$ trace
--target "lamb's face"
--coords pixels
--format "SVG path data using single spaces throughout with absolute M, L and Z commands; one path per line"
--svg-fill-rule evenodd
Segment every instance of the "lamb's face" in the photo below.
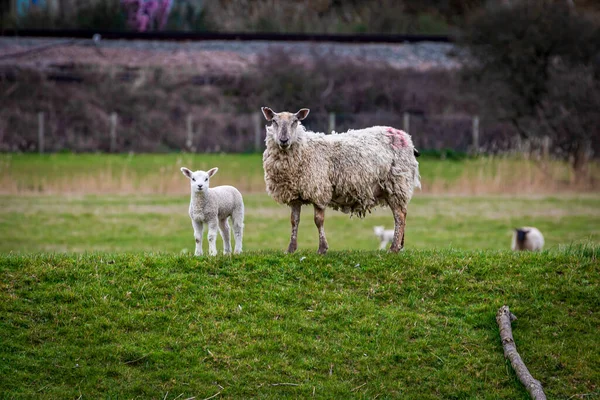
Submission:
M 266 119 L 272 123 L 270 129 L 267 130 L 267 134 L 272 136 L 278 146 L 283 150 L 288 149 L 291 145 L 297 141 L 297 133 L 296 129 L 300 121 L 306 118 L 309 113 L 309 109 L 302 109 L 295 113 L 284 112 L 276 113 L 268 107 L 263 107 L 262 111 Z
M 382 236 L 384 232 L 384 227 L 382 226 L 376 226 L 373 228 L 375 236 Z
M 204 192 L 204 193 L 208 192 L 209 188 L 209 182 L 210 178 L 218 171 L 218 168 L 213 168 L 207 172 L 199 170 L 194 172 L 182 166 L 181 170 L 184 175 L 190 179 L 191 191 L 197 193 Z

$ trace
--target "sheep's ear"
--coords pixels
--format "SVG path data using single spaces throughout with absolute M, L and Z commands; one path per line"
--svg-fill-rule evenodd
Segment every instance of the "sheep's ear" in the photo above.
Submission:
M 261 109 L 263 114 L 267 121 L 271 121 L 276 113 L 271 109 L 268 107 L 262 107 Z
M 216 166 L 215 168 L 213 168 L 208 171 L 207 172 L 208 176 L 211 177 L 215 174 L 217 173 L 218 169 Z
M 192 178 L 192 171 L 187 168 L 183 167 L 181 167 L 181 169 L 182 173 L 190 179 Z
M 302 108 L 304 109 L 301 109 L 295 114 L 299 121 L 300 120 L 304 120 L 308 115 L 310 111 L 310 110 L 306 108 Z

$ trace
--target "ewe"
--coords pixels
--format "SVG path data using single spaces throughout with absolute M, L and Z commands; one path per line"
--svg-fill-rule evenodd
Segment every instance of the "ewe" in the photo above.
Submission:
M 517 228 L 514 230 L 512 242 L 512 250 L 515 251 L 523 250 L 530 251 L 535 251 L 542 250 L 544 245 L 544 240 L 543 236 L 539 230 L 534 227 L 523 227 L 521 228 Z
M 407 207 L 415 187 L 420 187 L 420 179 L 416 157 L 417 153 L 408 134 L 390 127 L 377 126 L 359 130 L 351 130 L 345 133 L 328 135 L 307 131 L 300 122 L 307 117 L 310 109 L 302 109 L 295 113 L 283 112 L 277 113 L 267 107 L 263 107 L 262 112 L 271 125 L 266 127 L 266 149 L 263 155 L 263 165 L 267 192 L 275 201 L 291 206 L 291 221 L 292 229 L 288 252 L 294 252 L 297 247 L 297 232 L 302 204 L 314 204 L 314 219 L 319 235 L 319 254 L 327 253 L 328 245 L 323 227 L 326 206 L 362 217 L 375 206 L 390 205 L 395 223 L 394 235 L 390 251 L 397 252 L 403 248 Z
M 209 253 L 212 257 L 217 254 L 216 244 L 217 228 L 220 231 L 224 246 L 223 253 L 227 254 L 231 253 L 230 233 L 228 217 L 232 218 L 233 229 L 235 240 L 235 254 L 242 253 L 242 238 L 243 234 L 244 206 L 242 195 L 237 189 L 231 186 L 220 186 L 213 188 L 209 188 L 209 180 L 219 169 L 214 167 L 207 172 L 199 171 L 194 172 L 182 166 L 181 171 L 190 179 L 191 187 L 191 197 L 189 213 L 193 226 L 196 246 L 195 251 L 196 257 L 203 254 L 202 247 L 204 224 L 208 224 L 208 233 Z

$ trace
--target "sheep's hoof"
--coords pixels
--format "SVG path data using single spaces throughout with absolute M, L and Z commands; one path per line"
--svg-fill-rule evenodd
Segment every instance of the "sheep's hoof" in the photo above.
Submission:
M 393 253 L 397 253 L 404 250 L 404 248 L 402 247 L 390 247 L 389 251 L 387 252 Z
M 327 253 L 328 248 L 327 247 L 321 248 L 321 247 L 319 248 L 317 253 L 323 255 Z

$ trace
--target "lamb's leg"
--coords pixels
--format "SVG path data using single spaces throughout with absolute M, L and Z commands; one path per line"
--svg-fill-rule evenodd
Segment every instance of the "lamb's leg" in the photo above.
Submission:
M 234 253 L 239 255 L 242 251 L 243 227 L 244 226 L 243 221 L 243 216 L 244 218 L 243 212 L 236 214 L 235 212 L 232 216 L 233 229 L 235 241 L 235 248 Z
M 208 222 L 208 235 L 209 253 L 212 257 L 213 256 L 217 255 L 216 241 L 218 228 L 218 221 L 215 217 L 215 219 Z
M 204 224 L 201 222 L 192 220 L 193 230 L 194 228 L 195 246 L 195 256 L 199 256 L 203 255 L 202 245 L 203 237 Z
M 297 247 L 297 238 L 298 226 L 300 221 L 301 203 L 295 203 L 290 205 L 291 209 L 291 222 L 292 228 L 290 241 L 287 252 L 292 253 L 296 251 Z
M 230 226 L 229 225 L 227 218 L 226 218 L 219 221 L 219 228 L 220 232 L 223 242 L 223 254 L 230 254 L 231 252 Z
M 389 250 L 391 252 L 396 252 L 400 251 L 403 247 L 404 243 L 404 235 L 406 216 L 406 211 L 399 206 L 391 206 L 394 218 L 395 224 L 393 241 L 391 246 Z
M 314 208 L 314 222 L 317 227 L 319 235 L 319 245 L 318 254 L 325 254 L 328 249 L 328 244 L 325 235 L 324 226 L 323 228 L 325 216 L 325 209 L 319 207 L 315 205 Z
M 388 241 L 384 239 L 381 239 L 380 243 L 379 250 L 385 250 L 386 247 L 388 243 Z

